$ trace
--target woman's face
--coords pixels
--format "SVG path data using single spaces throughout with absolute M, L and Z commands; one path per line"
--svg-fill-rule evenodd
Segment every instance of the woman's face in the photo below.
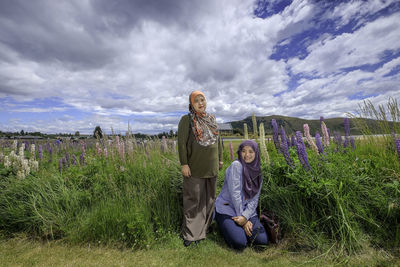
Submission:
M 252 163 L 255 158 L 255 153 L 251 146 L 244 146 L 241 151 L 241 156 L 245 163 Z
M 203 95 L 199 95 L 195 97 L 194 101 L 193 106 L 196 112 L 203 113 L 205 113 L 206 105 L 206 100 L 204 96 Z

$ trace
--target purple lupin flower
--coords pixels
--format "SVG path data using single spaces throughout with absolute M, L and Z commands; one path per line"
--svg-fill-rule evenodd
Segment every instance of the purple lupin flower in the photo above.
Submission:
M 82 152 L 80 156 L 80 160 L 78 161 L 80 161 L 80 165 L 84 165 L 85 163 L 85 153 Z
M 281 128 L 281 150 L 287 163 L 289 166 L 293 167 L 293 163 L 290 157 L 288 146 L 288 142 L 286 136 L 285 130 L 284 129 L 282 125 Z
M 42 160 L 43 156 L 43 150 L 42 145 L 39 145 L 38 152 L 39 159 Z
M 316 145 L 318 149 L 318 152 L 319 154 L 323 154 L 323 147 L 320 135 L 317 131 L 315 135 Z
M 234 155 L 233 148 L 232 140 L 230 143 L 230 147 L 229 145 L 230 149 L 230 153 L 231 161 L 235 160 L 234 159 Z
M 303 166 L 305 170 L 309 170 L 311 169 L 309 164 L 308 161 L 307 155 L 306 148 L 302 140 L 302 134 L 300 131 L 296 131 L 297 145 L 297 152 L 299 159 Z
M 273 119 L 272 118 L 271 123 L 273 130 L 273 141 L 277 151 L 279 152 L 280 151 L 279 132 L 279 131 L 277 123 L 275 119 Z
M 349 138 L 347 137 L 346 136 L 343 143 L 343 147 L 345 148 L 349 146 Z
M 345 134 L 344 147 L 348 147 L 349 146 L 349 142 L 350 128 L 350 122 L 348 118 L 344 118 L 344 130 Z
M 76 165 L 76 159 L 75 154 L 72 154 L 72 164 L 75 165 Z
M 320 125 L 322 125 L 323 120 L 324 122 L 324 117 L 322 116 L 320 116 Z
M 399 160 L 400 162 L 400 138 L 395 141 L 395 142 L 398 155 Z
M 352 150 L 355 150 L 355 141 L 353 136 L 350 137 L 350 142 Z
M 67 162 L 65 157 L 63 157 L 62 160 L 63 168 L 66 168 L 67 166 Z
M 297 140 L 296 142 L 296 146 L 298 157 L 302 165 L 304 166 L 304 162 L 301 151 L 302 150 L 302 146 L 299 142 L 299 140 L 302 140 L 302 135 L 300 131 L 296 131 L 296 136 Z M 302 144 L 302 141 L 301 142 Z
M 344 118 L 344 126 L 345 136 L 348 137 L 350 133 L 350 122 L 348 118 Z
M 292 147 L 296 146 L 296 142 L 297 143 L 294 135 L 292 135 L 291 138 L 291 145 Z
M 292 145 L 291 142 L 291 139 L 288 137 L 286 137 L 287 141 L 287 145 L 289 149 Z M 285 132 L 285 134 L 286 134 L 286 133 Z
M 50 145 L 48 150 L 49 154 L 49 162 L 53 161 L 52 160 L 52 152 L 53 154 L 52 148 Z
M 334 140 L 338 147 L 339 145 L 339 148 L 342 144 L 342 137 L 339 132 L 334 131 Z
M 69 152 L 66 152 L 65 158 L 66 160 L 66 164 L 67 162 L 69 168 L 70 164 L 70 156 Z
M 58 166 L 59 172 L 61 173 L 63 165 L 63 163 L 62 159 L 59 159 Z

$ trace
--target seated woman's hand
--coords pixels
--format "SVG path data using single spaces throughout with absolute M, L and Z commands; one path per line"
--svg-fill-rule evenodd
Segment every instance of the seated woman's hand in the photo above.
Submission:
M 245 231 L 246 235 L 250 237 L 252 235 L 252 231 L 253 225 L 251 221 L 247 221 L 243 227 L 244 231 Z
M 241 226 L 244 226 L 246 224 L 247 220 L 244 216 L 234 216 L 236 217 L 232 217 L 232 218 L 235 222 L 236 223 Z

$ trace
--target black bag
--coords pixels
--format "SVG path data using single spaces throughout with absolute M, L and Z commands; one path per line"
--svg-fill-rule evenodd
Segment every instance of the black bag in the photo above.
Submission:
M 268 235 L 268 238 L 271 243 L 278 244 L 282 238 L 281 233 L 281 231 L 278 220 L 277 220 L 276 216 L 267 211 L 263 211 L 260 217 L 260 221 L 263 225 Z

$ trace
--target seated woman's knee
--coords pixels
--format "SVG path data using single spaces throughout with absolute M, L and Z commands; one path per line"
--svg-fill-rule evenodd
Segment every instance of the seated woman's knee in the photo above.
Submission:
M 267 245 L 268 243 L 268 238 L 266 233 L 265 232 L 261 233 L 262 232 L 258 233 L 257 234 L 254 239 L 254 244 L 259 245 Z
M 237 236 L 233 236 L 231 240 L 231 245 L 234 249 L 239 250 L 244 250 L 242 249 L 246 248 L 247 244 L 247 239 L 245 238 L 241 238 Z

